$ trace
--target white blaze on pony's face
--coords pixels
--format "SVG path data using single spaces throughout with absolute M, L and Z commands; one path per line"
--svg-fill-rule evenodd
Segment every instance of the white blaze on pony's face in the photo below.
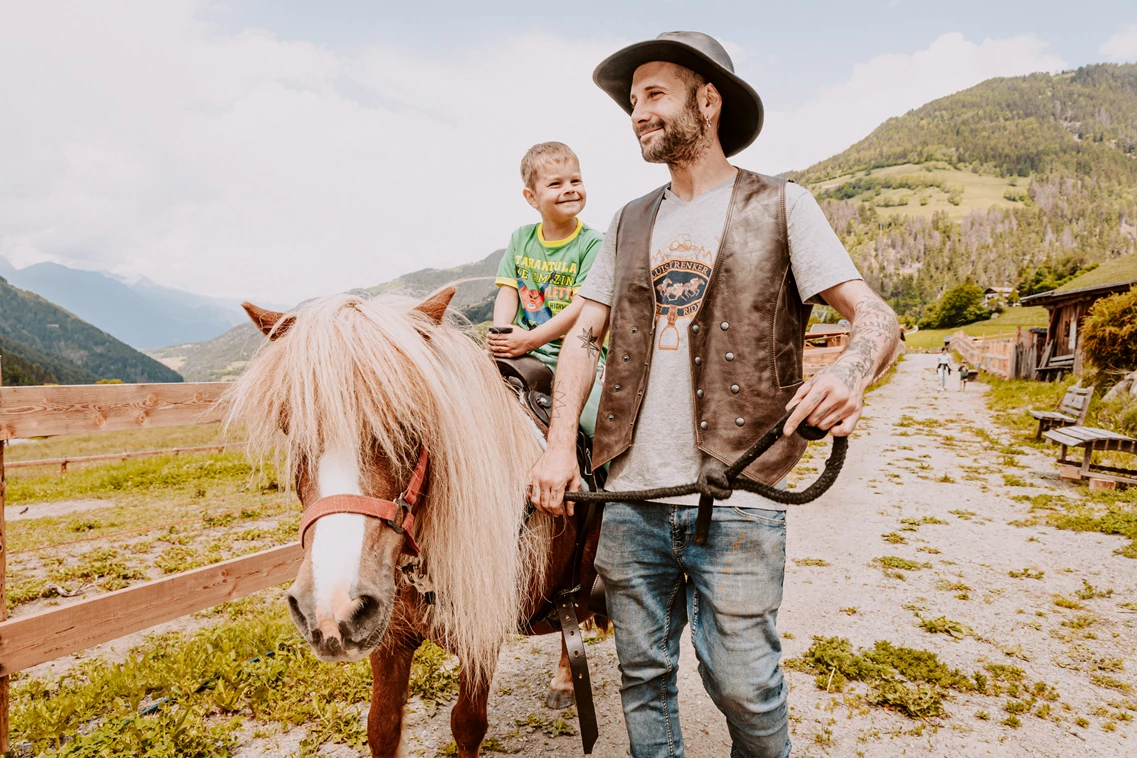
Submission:
M 339 620 L 349 620 L 352 615 L 362 559 L 366 517 L 358 514 L 330 514 L 320 519 L 311 527 L 312 535 L 308 555 L 312 576 L 312 593 L 314 597 L 316 620 L 320 628 Z M 315 472 L 317 498 L 340 494 L 361 495 L 360 476 L 354 451 L 326 452 L 318 461 Z

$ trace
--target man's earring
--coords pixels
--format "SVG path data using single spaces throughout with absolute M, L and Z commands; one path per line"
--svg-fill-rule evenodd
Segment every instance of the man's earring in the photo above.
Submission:
M 707 129 L 711 128 L 712 124 L 710 119 L 709 117 L 705 117 Z

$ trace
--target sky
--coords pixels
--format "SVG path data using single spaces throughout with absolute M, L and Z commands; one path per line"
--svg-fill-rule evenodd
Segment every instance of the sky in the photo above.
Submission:
M 0 254 L 18 267 L 48 260 L 221 297 L 286 302 L 376 284 L 423 267 L 446 268 L 482 258 L 505 244 L 513 228 L 540 220 L 522 199 L 519 160 L 532 143 L 560 139 L 577 150 L 590 196 L 583 220 L 603 231 L 620 205 L 667 181 L 666 168 L 642 162 L 626 114 L 590 81 L 595 64 L 624 45 L 676 28 L 704 31 L 724 42 L 739 74 L 756 88 L 766 105 L 765 127 L 755 144 L 734 159 L 736 165 L 770 174 L 807 167 L 845 149 L 891 117 L 990 78 L 1067 70 L 1097 62 L 1137 62 L 1137 3 L 1127 2 L 778 2 L 649 1 L 556 3 L 504 2 L 463 3 L 265 0 L 106 0 L 100 3 L 0 0 Z

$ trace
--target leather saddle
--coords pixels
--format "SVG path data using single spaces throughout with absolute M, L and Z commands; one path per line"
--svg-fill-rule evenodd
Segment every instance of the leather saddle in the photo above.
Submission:
M 543 434 L 547 436 L 550 419 L 554 372 L 540 360 L 530 355 L 525 355 L 515 358 L 494 358 L 498 371 L 528 409 Z M 607 475 L 607 468 L 594 471 L 591 463 L 592 439 L 578 428 L 576 451 L 582 477 L 591 490 L 603 489 Z M 589 592 L 588 607 L 594 613 L 601 616 L 607 616 L 603 581 L 597 576 Z

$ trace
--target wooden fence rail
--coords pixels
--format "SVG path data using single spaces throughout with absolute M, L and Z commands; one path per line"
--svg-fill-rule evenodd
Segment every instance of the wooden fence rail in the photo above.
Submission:
M 130 459 L 168 455 L 190 454 L 204 452 L 222 452 L 230 448 L 243 447 L 245 442 L 234 442 L 234 443 L 177 448 L 173 448 L 71 457 L 33 459 L 9 462 L 6 466 L 9 470 L 13 469 L 46 466 L 59 466 L 64 474 L 70 464 L 81 464 L 114 460 L 123 461 Z
M 48 661 L 117 639 L 126 635 L 237 599 L 295 578 L 304 552 L 297 542 L 123 589 L 66 606 L 0 622 L 0 675 L 5 676 Z
M 7 547 L 4 517 L 5 495 L 4 449 L 7 441 L 23 438 L 205 424 L 219 420 L 218 399 L 229 385 L 222 383 L 186 383 L 182 384 L 88 385 L 45 387 L 0 387 L 0 754 L 9 751 L 9 674 L 250 594 L 293 579 L 303 554 L 297 542 L 15 619 L 6 620 L 4 593 Z M 8 468 L 53 464 L 65 468 L 68 463 L 121 459 L 171 452 L 167 450 L 8 463 Z M 178 449 L 182 452 L 224 449 L 225 445 Z

